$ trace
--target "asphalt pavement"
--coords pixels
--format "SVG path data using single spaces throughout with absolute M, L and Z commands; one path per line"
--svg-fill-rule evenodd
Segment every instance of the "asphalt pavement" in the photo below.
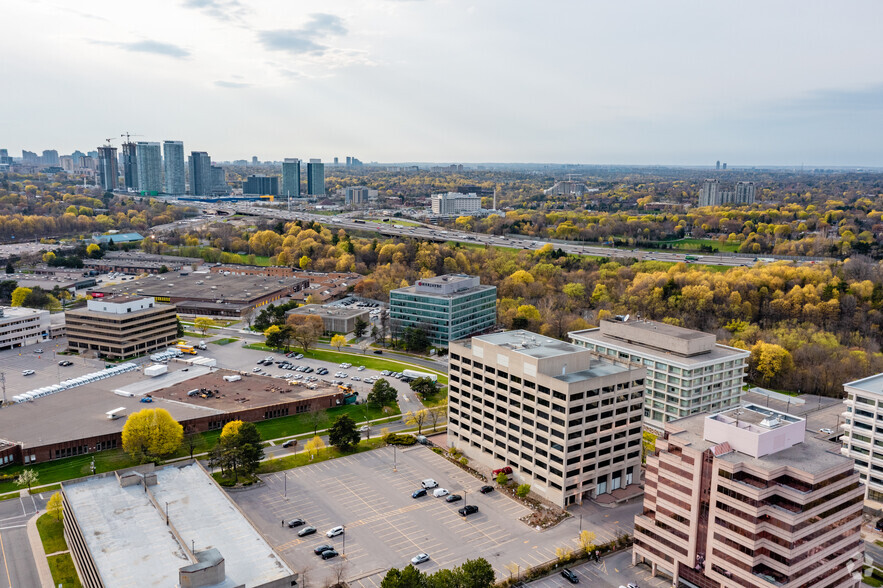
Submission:
M 28 520 L 36 514 L 38 510 L 44 510 L 49 494 L 45 493 L 41 495 L 30 495 L 0 502 L 0 588 L 23 588 L 41 586 L 33 553 L 31 550 L 26 527 Z

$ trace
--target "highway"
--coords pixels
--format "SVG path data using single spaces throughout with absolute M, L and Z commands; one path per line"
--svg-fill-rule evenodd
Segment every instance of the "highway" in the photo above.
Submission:
M 407 220 L 408 225 L 395 225 L 396 218 L 391 219 L 393 224 L 383 224 L 352 218 L 351 213 L 329 216 L 307 212 L 259 206 L 246 202 L 233 203 L 204 203 L 205 207 L 230 213 L 237 213 L 283 220 L 297 220 L 315 222 L 351 230 L 374 231 L 384 235 L 440 242 L 450 241 L 462 243 L 530 250 L 536 250 L 549 243 L 569 254 L 586 255 L 613 258 L 634 258 L 642 261 L 689 262 L 686 257 L 697 258 L 694 262 L 706 265 L 737 266 L 754 266 L 756 256 L 727 256 L 711 254 L 704 255 L 595 246 L 576 243 L 552 242 L 513 235 L 505 236 L 491 235 L 452 230 L 444 230 L 436 226 L 425 224 L 410 226 L 415 221 Z M 186 200 L 168 199 L 169 203 L 185 206 L 200 206 L 198 202 Z M 794 262 L 805 262 L 809 260 L 794 257 Z M 172 225 L 166 225 L 153 230 L 169 229 Z

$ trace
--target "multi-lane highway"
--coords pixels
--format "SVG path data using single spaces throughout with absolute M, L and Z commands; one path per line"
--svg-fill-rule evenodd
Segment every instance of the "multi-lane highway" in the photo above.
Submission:
M 353 218 L 352 213 L 330 216 L 301 211 L 288 211 L 284 209 L 256 205 L 246 202 L 233 203 L 204 203 L 206 207 L 231 213 L 239 213 L 276 219 L 316 221 L 325 224 L 330 223 L 346 230 L 372 230 L 385 235 L 441 242 L 446 241 L 530 250 L 539 249 L 551 241 L 532 239 L 516 235 L 501 236 L 442 229 L 432 225 L 415 223 L 409 220 L 397 226 L 395 217 L 388 223 L 379 223 Z M 750 256 L 704 255 L 605 247 L 555 241 L 550 243 L 556 248 L 571 254 L 618 258 L 633 258 L 644 261 L 651 260 L 670 262 L 695 262 L 703 264 L 729 266 L 753 266 L 757 258 Z M 198 202 L 183 200 L 170 200 L 169 202 L 185 206 L 200 206 Z M 794 257 L 792 261 L 805 262 L 810 260 Z

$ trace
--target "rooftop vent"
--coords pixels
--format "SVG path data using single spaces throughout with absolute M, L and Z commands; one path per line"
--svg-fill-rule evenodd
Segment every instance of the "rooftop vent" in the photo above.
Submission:
M 761 421 L 759 425 L 769 428 L 774 428 L 779 426 L 782 422 L 776 417 L 772 416 L 768 416 Z

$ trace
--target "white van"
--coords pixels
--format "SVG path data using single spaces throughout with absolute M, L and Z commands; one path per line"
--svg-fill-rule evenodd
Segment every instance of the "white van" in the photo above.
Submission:
M 433 496 L 437 498 L 443 497 L 448 495 L 449 493 L 446 489 L 442 488 L 438 488 L 433 491 Z
M 438 484 L 434 479 L 426 479 L 421 482 L 422 487 L 426 489 L 430 489 L 435 488 L 439 485 Z

